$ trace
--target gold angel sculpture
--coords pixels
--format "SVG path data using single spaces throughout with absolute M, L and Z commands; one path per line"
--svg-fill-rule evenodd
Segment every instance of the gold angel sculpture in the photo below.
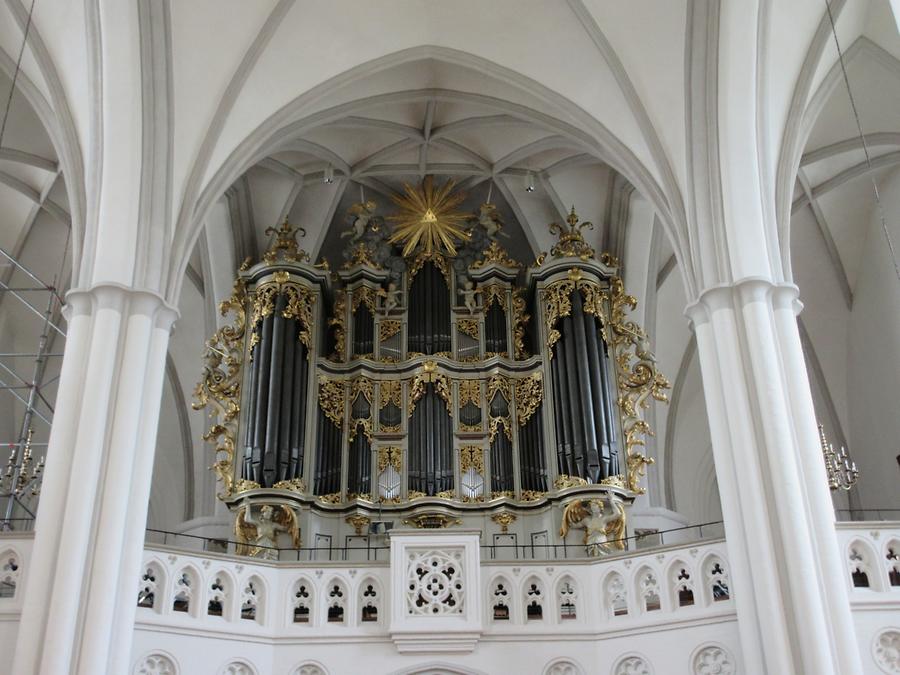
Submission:
M 566 537 L 570 529 L 584 529 L 584 542 L 588 555 L 595 557 L 609 553 L 615 550 L 625 550 L 625 513 L 623 503 L 610 496 L 606 500 L 606 506 L 603 499 L 576 500 L 568 504 L 564 509 L 560 534 L 562 538 Z
M 279 534 L 283 532 L 289 533 L 295 548 L 300 548 L 300 529 L 295 512 L 287 506 L 283 505 L 273 506 L 265 503 L 254 518 L 251 505 L 245 505 L 238 512 L 235 520 L 234 533 L 238 543 L 236 554 L 271 560 L 278 560 L 277 539 Z

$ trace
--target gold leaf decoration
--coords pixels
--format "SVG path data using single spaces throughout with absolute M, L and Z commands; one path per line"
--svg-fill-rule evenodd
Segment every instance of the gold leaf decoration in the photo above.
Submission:
M 240 406 L 243 357 L 243 340 L 246 329 L 246 294 L 244 281 L 239 278 L 235 281 L 231 296 L 218 306 L 222 316 L 233 315 L 232 321 L 218 330 L 206 343 L 203 355 L 204 365 L 201 379 L 195 387 L 192 407 L 196 410 L 211 407 L 210 418 L 214 421 L 202 439 L 213 444 L 215 459 L 212 467 L 222 484 L 221 499 L 230 496 L 233 492 L 235 444 Z
M 318 402 L 321 409 L 327 418 L 337 427 L 341 427 L 343 423 L 344 409 L 344 398 L 345 390 L 343 382 L 330 380 L 324 376 L 320 375 L 318 380 L 319 388 Z
M 528 377 L 516 380 L 515 385 L 515 394 L 517 421 L 520 426 L 524 426 L 537 409 L 541 403 L 543 398 L 543 386 L 542 373 L 539 371 Z
M 456 210 L 465 198 L 465 193 L 452 191 L 456 183 L 450 179 L 440 186 L 435 186 L 433 175 L 427 175 L 418 188 L 404 183 L 404 195 L 392 198 L 400 212 L 389 219 L 397 224 L 388 242 L 403 244 L 403 257 L 409 257 L 419 246 L 428 254 L 444 249 L 451 257 L 457 254 L 456 246 L 458 241 L 467 240 L 469 236 L 464 229 L 468 215 Z

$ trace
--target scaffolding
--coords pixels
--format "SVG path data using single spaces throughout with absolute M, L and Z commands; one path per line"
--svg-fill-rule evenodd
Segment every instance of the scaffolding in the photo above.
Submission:
M 58 378 L 44 381 L 48 359 L 62 357 L 62 352 L 49 352 L 50 342 L 55 333 L 64 338 L 66 334 L 54 319 L 62 308 L 62 300 L 55 284 L 47 284 L 8 252 L 0 248 L 0 262 L 14 268 L 6 281 L 0 280 L 0 301 L 11 295 L 41 321 L 36 350 L 0 352 L 0 391 L 8 392 L 24 409 L 16 439 L 0 444 L 11 451 L 4 471 L 0 478 L 0 530 L 29 529 L 35 517 L 35 500 L 39 495 L 44 463 L 43 455 L 36 463 L 33 456 L 35 448 L 46 447 L 47 443 L 36 443 L 32 440 L 35 424 L 45 424 L 48 431 L 52 423 L 54 404 L 43 391 Z M 32 359 L 31 378 L 21 376 L 11 364 L 20 363 L 17 359 Z M 24 274 L 32 285 L 15 287 L 8 283 L 15 271 Z M 25 294 L 46 293 L 46 301 L 41 309 L 24 296 Z M 45 410 L 39 408 L 42 403 Z

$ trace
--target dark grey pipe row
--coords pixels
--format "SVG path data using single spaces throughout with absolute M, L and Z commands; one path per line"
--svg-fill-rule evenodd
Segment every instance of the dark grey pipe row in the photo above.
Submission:
M 494 303 L 486 312 L 485 321 L 485 347 L 486 351 L 495 353 L 508 352 L 507 333 L 506 314 L 498 304 Z
M 547 482 L 543 448 L 543 431 L 542 412 L 543 404 L 540 404 L 528 420 L 525 425 L 519 427 L 518 436 L 520 463 L 520 471 L 521 489 L 526 490 L 545 491 Z
M 253 352 L 249 376 L 249 394 L 242 477 L 259 483 L 264 487 L 271 487 L 275 482 L 302 477 L 306 403 L 309 365 L 305 346 L 298 339 L 299 326 L 295 319 L 284 319 L 283 314 L 287 301 L 285 294 L 276 295 L 273 313 L 263 319 L 260 329 L 260 339 Z
M 361 303 L 357 308 L 353 315 L 353 337 L 352 352 L 353 356 L 359 356 L 367 354 L 373 354 L 374 350 L 374 318 L 367 305 Z
M 612 410 L 612 393 L 609 387 L 609 367 L 605 346 L 599 335 L 600 326 L 596 318 L 584 312 L 581 292 L 575 291 L 571 295 L 572 311 L 557 324 L 562 336 L 555 345 L 551 369 L 553 389 L 554 420 L 557 439 L 558 468 L 560 473 L 585 478 L 595 483 L 617 472 L 614 421 Z
M 409 489 L 421 491 L 428 495 L 434 495 L 439 492 L 452 489 L 454 476 L 452 420 L 443 401 L 437 393 L 433 384 L 429 383 L 426 387 L 426 392 L 418 402 L 409 422 Z
M 431 262 L 426 262 L 412 281 L 408 299 L 408 351 L 432 354 L 439 352 L 449 352 L 451 348 L 451 306 L 449 289 L 441 272 Z
M 330 494 L 340 491 L 341 477 L 342 430 L 331 422 L 320 407 L 319 409 L 316 439 L 316 447 L 314 477 L 314 491 L 316 495 Z

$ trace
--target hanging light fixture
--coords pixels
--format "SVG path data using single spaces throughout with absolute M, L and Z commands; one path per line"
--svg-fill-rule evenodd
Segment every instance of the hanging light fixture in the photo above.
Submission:
M 833 491 L 839 489 L 848 490 L 856 484 L 859 474 L 855 462 L 851 461 L 845 447 L 841 446 L 839 451 L 835 452 L 832 444 L 828 443 L 824 431 L 824 427 L 820 423 L 818 427 L 821 446 L 826 467 L 829 487 Z
M 528 171 L 525 176 L 525 191 L 528 193 L 532 193 L 536 190 L 535 185 L 534 176 L 532 172 Z
M 332 184 L 334 181 L 334 167 L 330 164 L 328 164 L 325 169 L 323 175 L 323 182 L 326 184 Z

